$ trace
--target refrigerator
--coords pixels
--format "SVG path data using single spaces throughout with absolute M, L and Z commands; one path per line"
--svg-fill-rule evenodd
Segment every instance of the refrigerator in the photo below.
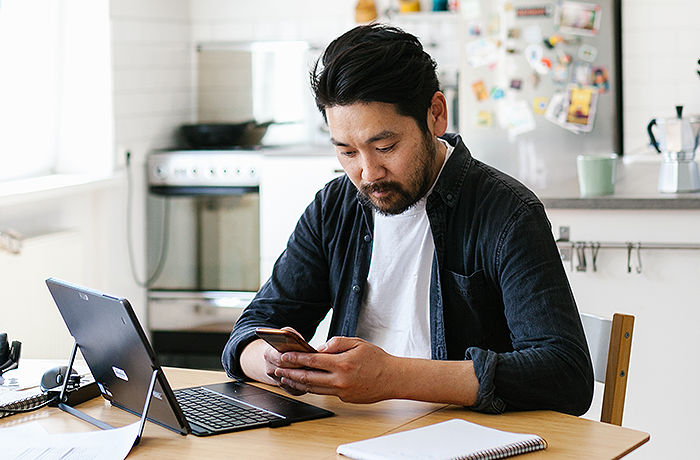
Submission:
M 622 156 L 622 100 L 620 0 L 534 2 L 530 0 L 461 0 L 460 5 L 460 133 L 473 156 L 515 177 L 536 190 L 576 177 L 576 156 L 581 155 L 616 153 Z

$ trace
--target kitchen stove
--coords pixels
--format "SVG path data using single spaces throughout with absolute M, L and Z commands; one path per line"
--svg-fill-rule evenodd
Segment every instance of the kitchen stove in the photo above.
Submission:
M 148 159 L 147 249 L 149 273 L 154 273 L 154 278 L 148 287 L 148 323 L 154 349 L 164 365 L 211 369 L 221 369 L 221 353 L 236 320 L 260 287 L 259 190 L 263 158 L 261 149 L 229 149 L 225 150 L 173 150 L 152 152 Z
M 247 188 L 259 186 L 261 167 L 263 156 L 259 150 L 177 150 L 154 152 L 149 156 L 148 163 L 149 172 L 148 179 L 151 192 L 167 194 L 190 193 L 180 188 L 200 187 L 202 193 L 214 193 L 207 187 L 242 187 Z

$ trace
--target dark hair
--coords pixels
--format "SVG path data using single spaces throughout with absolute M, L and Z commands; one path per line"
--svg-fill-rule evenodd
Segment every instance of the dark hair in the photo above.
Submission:
M 437 64 L 424 50 L 418 38 L 396 27 L 379 24 L 357 26 L 331 42 L 312 70 L 311 83 L 317 106 L 325 119 L 325 109 L 335 106 L 343 106 L 358 103 L 380 102 L 393 104 L 398 114 L 414 118 L 423 132 L 428 132 L 427 115 L 434 94 L 440 89 L 436 71 Z

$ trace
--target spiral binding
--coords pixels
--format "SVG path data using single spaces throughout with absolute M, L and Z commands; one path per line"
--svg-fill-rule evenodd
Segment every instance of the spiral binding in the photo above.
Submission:
M 0 405 L 0 419 L 18 413 L 30 412 L 41 408 L 52 402 L 58 395 L 44 393 L 31 396 L 4 405 Z
M 476 452 L 465 456 L 456 457 L 449 460 L 496 460 L 520 454 L 546 449 L 547 443 L 545 439 L 540 438 L 536 439 L 531 439 L 508 445 Z

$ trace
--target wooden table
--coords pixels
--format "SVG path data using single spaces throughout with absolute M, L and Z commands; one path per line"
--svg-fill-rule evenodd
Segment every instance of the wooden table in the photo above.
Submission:
M 142 440 L 131 452 L 128 458 L 169 459 L 217 458 L 266 459 L 299 458 L 310 459 L 344 459 L 335 453 L 336 447 L 340 444 L 419 427 L 454 418 L 459 418 L 503 430 L 538 434 L 548 440 L 547 450 L 527 454 L 517 457 L 525 459 L 553 458 L 562 459 L 612 459 L 621 457 L 648 441 L 649 437 L 646 433 L 549 411 L 515 412 L 498 415 L 479 414 L 459 406 L 400 400 L 393 400 L 367 405 L 346 404 L 334 397 L 307 394 L 299 399 L 335 412 L 334 417 L 297 423 L 282 428 L 264 428 L 206 437 L 182 436 L 152 423 L 147 423 Z M 36 420 L 51 433 L 90 431 L 95 427 L 55 408 L 47 408 L 25 415 L 15 415 L 0 420 L 0 428 Z M 77 406 L 80 410 L 116 427 L 136 422 L 136 417 L 110 405 L 100 397 Z M 228 378 L 221 372 L 165 368 L 170 384 L 175 388 L 222 382 Z

